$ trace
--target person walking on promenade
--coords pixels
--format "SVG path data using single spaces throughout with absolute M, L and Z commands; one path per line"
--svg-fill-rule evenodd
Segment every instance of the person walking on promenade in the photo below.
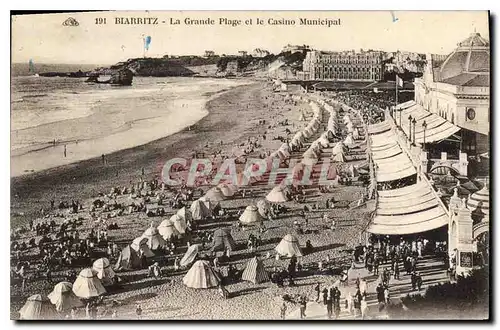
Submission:
M 314 290 L 316 294 L 316 302 L 319 302 L 320 301 L 321 293 L 320 287 L 320 283 L 319 282 L 315 285 Z
M 302 296 L 300 300 L 300 318 L 303 319 L 306 317 L 306 311 L 307 301 L 305 296 Z
M 333 303 L 334 297 L 331 296 L 333 295 L 328 295 L 327 298 L 326 303 L 327 311 L 327 315 L 328 319 L 330 319 L 332 318 L 333 310 Z

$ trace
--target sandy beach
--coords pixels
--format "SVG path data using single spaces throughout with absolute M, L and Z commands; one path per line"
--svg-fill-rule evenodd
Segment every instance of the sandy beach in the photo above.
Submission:
M 294 132 L 303 129 L 307 122 L 299 121 L 300 112 L 310 113 L 309 103 L 299 102 L 295 105 L 284 103 L 282 95 L 275 93 L 265 83 L 257 82 L 251 85 L 236 87 L 209 101 L 206 106 L 209 114 L 191 128 L 141 146 L 107 155 L 108 164 L 103 165 L 100 158 L 92 159 L 12 179 L 12 209 L 11 224 L 13 228 L 40 216 L 40 208 L 48 208 L 50 200 L 80 200 L 86 209 L 99 192 L 108 193 L 112 187 L 127 186 L 142 178 L 149 180 L 159 175 L 165 161 L 174 157 L 190 157 L 193 152 L 211 153 L 216 150 L 230 151 L 236 149 L 250 138 L 259 138 L 266 134 L 266 139 L 261 139 L 261 147 L 252 156 L 256 157 L 259 153 L 276 150 L 282 142 L 273 137 L 284 136 L 287 128 Z M 147 270 L 121 272 L 117 274 L 125 281 L 121 288 L 108 294 L 104 301 L 118 301 L 118 318 L 135 319 L 134 307 L 139 303 L 144 311 L 143 319 L 278 319 L 282 294 L 313 294 L 313 286 L 319 281 L 324 285 L 332 285 L 340 276 L 306 275 L 297 280 L 295 287 L 280 288 L 269 282 L 256 285 L 246 282 L 239 282 L 227 286 L 233 298 L 225 301 L 215 289 L 201 290 L 190 289 L 183 285 L 182 279 L 187 270 L 173 271 L 173 256 L 169 256 L 164 271 L 169 275 L 157 280 L 146 277 Z M 323 218 L 325 210 L 313 210 L 307 213 L 309 231 L 297 235 L 302 247 L 308 239 L 315 248 L 314 252 L 303 257 L 302 264 L 309 264 L 330 258 L 350 258 L 350 250 L 359 243 L 360 228 L 369 221 L 372 204 L 363 207 L 351 209 L 344 207 L 327 211 L 331 218 L 339 219 L 336 231 L 326 230 Z M 294 221 L 304 221 L 299 212 L 303 206 L 294 202 L 287 202 L 288 211 L 286 215 L 266 222 L 267 229 L 262 235 L 262 244 L 256 252 L 262 257 L 269 251 L 273 253 L 274 248 L 285 234 L 293 233 Z M 121 229 L 109 231 L 109 240 L 117 243 L 121 249 L 141 234 L 152 222 L 157 226 L 165 217 L 149 217 L 142 212 L 116 218 Z M 231 229 L 231 233 L 240 247 L 233 254 L 230 262 L 241 270 L 251 256 L 246 248 L 246 241 L 250 232 L 234 227 L 237 218 L 227 222 L 209 223 L 201 227 L 201 232 L 223 227 Z M 358 199 L 364 191 L 363 186 L 339 186 L 332 193 L 319 193 L 317 186 L 306 190 L 307 204 L 323 203 L 326 198 L 333 198 L 341 204 L 346 205 Z M 272 187 L 264 184 L 251 187 L 247 196 L 228 199 L 220 203 L 223 208 L 237 211 L 265 197 Z M 53 286 L 42 279 L 30 283 L 24 293 L 13 287 L 11 294 L 11 317 L 15 318 L 18 310 L 28 295 L 37 292 L 49 293 Z M 264 259 L 264 264 L 268 270 L 278 267 L 286 267 L 288 260 Z M 93 224 L 90 219 L 84 219 L 82 233 L 89 231 Z M 52 276 L 54 282 L 64 279 L 64 271 Z M 305 148 L 291 156 L 300 158 Z M 177 252 L 181 257 L 186 248 L 181 246 Z M 283 120 L 288 120 L 288 125 L 278 125 Z M 324 113 L 323 126 L 328 119 L 328 115 Z M 176 211 L 168 210 L 167 218 Z M 265 119 L 267 124 L 258 123 Z

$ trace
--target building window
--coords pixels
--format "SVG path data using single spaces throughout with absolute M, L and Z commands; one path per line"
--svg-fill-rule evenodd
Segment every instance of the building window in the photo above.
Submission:
M 473 120 L 475 119 L 476 115 L 475 110 L 472 108 L 467 108 L 466 113 L 467 119 L 472 121 Z

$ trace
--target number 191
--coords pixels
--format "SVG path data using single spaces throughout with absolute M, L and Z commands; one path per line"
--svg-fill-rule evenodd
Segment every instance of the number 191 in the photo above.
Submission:
M 95 24 L 106 24 L 106 18 L 104 18 L 98 17 L 100 18 L 95 18 Z

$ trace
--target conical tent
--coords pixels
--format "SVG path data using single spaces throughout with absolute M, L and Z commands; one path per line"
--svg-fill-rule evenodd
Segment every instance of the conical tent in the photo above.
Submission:
M 230 197 L 234 196 L 237 192 L 238 190 L 237 186 L 229 183 L 222 183 L 217 186 L 220 190 L 222 194 L 226 197 Z
M 184 277 L 182 282 L 188 287 L 198 289 L 202 289 L 214 287 L 218 286 L 221 281 L 220 277 L 216 273 L 213 269 L 208 261 L 202 260 L 197 260 L 193 265 Z
M 60 316 L 56 310 L 55 306 L 51 304 L 50 300 L 46 297 L 39 294 L 36 294 L 29 297 L 24 305 L 19 312 L 21 320 L 43 320 L 56 319 L 60 317 Z
M 202 220 L 206 217 L 210 215 L 210 211 L 209 210 L 204 203 L 204 202 L 198 199 L 191 204 L 190 211 L 191 211 L 192 219 L 196 221 Z
M 297 256 L 302 256 L 299 243 L 297 238 L 291 234 L 287 234 L 276 247 L 275 249 L 278 254 L 282 256 L 288 257 Z
M 179 237 L 180 235 L 179 231 L 176 228 L 173 222 L 169 219 L 165 219 L 157 228 L 159 233 L 165 240 L 169 240 L 175 237 Z
M 264 199 L 260 199 L 256 204 L 258 211 L 261 216 L 261 217 L 266 218 L 270 208 L 268 202 Z
M 332 160 L 335 162 L 340 162 L 345 163 L 346 161 L 346 160 L 345 156 L 343 152 L 340 152 L 336 154 L 332 157 Z
M 219 202 L 213 201 L 206 197 L 208 196 L 205 195 L 201 197 L 200 196 L 199 201 L 200 201 L 204 204 L 206 208 L 209 212 L 209 216 L 213 210 L 214 210 L 217 205 L 219 205 Z
M 355 144 L 355 142 L 353 138 L 352 134 L 348 134 L 346 138 L 344 140 L 344 144 L 348 146 L 351 146 Z
M 176 231 L 180 234 L 185 234 L 185 233 L 187 226 L 186 220 L 178 214 L 175 214 L 171 216 L 169 220 L 174 226 Z M 160 230 L 160 234 L 164 235 L 162 233 Z
M 73 284 L 73 291 L 78 298 L 87 299 L 99 296 L 107 292 L 101 282 L 93 272 L 91 268 L 86 268 L 82 270 Z
M 141 267 L 141 261 L 136 251 L 129 245 L 128 244 L 121 252 L 119 256 L 115 266 L 115 270 L 125 270 L 140 269 Z
M 159 233 L 157 228 L 155 228 L 153 223 L 151 223 L 151 226 L 143 233 L 142 237 L 143 237 L 147 239 L 147 245 L 152 251 L 160 249 L 167 246 L 168 244 Z
M 137 253 L 141 252 L 146 258 L 150 258 L 155 256 L 147 244 L 148 240 L 146 237 L 141 236 L 134 239 L 131 245 L 130 245 Z
M 322 146 L 319 140 L 320 139 L 316 140 L 310 145 L 309 149 L 310 149 L 317 154 L 321 153 Z
M 63 281 L 55 285 L 53 290 L 48 296 L 49 300 L 55 307 L 58 312 L 68 311 L 75 307 L 83 307 L 83 304 L 80 299 L 76 296 L 72 290 L 72 283 Z
M 354 128 L 352 134 L 353 132 L 353 138 L 356 140 L 360 139 L 359 130 L 358 128 Z
M 228 248 L 231 252 L 236 246 L 236 244 L 229 230 L 227 229 L 218 229 L 214 231 L 213 238 L 213 242 L 212 251 L 224 251 Z
M 328 139 L 327 132 L 326 132 L 321 135 L 321 136 L 318 140 L 318 141 L 322 148 L 326 148 L 329 147 L 330 143 Z
M 284 191 L 283 192 L 283 188 L 279 186 L 275 186 L 268 194 L 266 197 L 266 200 L 273 203 L 277 203 L 286 202 L 287 200 L 287 198 Z
M 334 147 L 332 150 L 332 155 L 334 155 L 341 152 L 346 152 L 344 143 L 340 142 L 338 142 Z
M 206 192 L 205 197 L 208 200 L 212 202 L 219 202 L 226 199 L 224 195 L 219 187 L 213 187 Z
M 114 279 L 116 275 L 112 269 L 109 260 L 106 258 L 101 258 L 96 260 L 93 264 L 92 269 L 93 271 L 101 281 L 102 284 L 106 286 L 107 285 L 111 285 L 114 283 Z
M 264 266 L 262 261 L 256 257 L 252 257 L 247 264 L 242 274 L 242 280 L 251 282 L 257 284 L 269 281 L 269 276 Z
M 241 215 L 239 219 L 242 224 L 247 225 L 252 225 L 259 224 L 264 220 L 261 216 L 256 205 L 250 205 L 246 207 L 246 208 L 242 215 Z
M 195 260 L 198 255 L 200 248 L 200 244 L 194 244 L 189 247 L 180 261 L 180 266 L 183 267 L 184 267 L 190 264 Z
M 180 216 L 183 220 L 184 218 L 184 222 L 186 222 L 192 219 L 190 210 L 188 210 L 185 206 L 178 210 L 176 214 Z

